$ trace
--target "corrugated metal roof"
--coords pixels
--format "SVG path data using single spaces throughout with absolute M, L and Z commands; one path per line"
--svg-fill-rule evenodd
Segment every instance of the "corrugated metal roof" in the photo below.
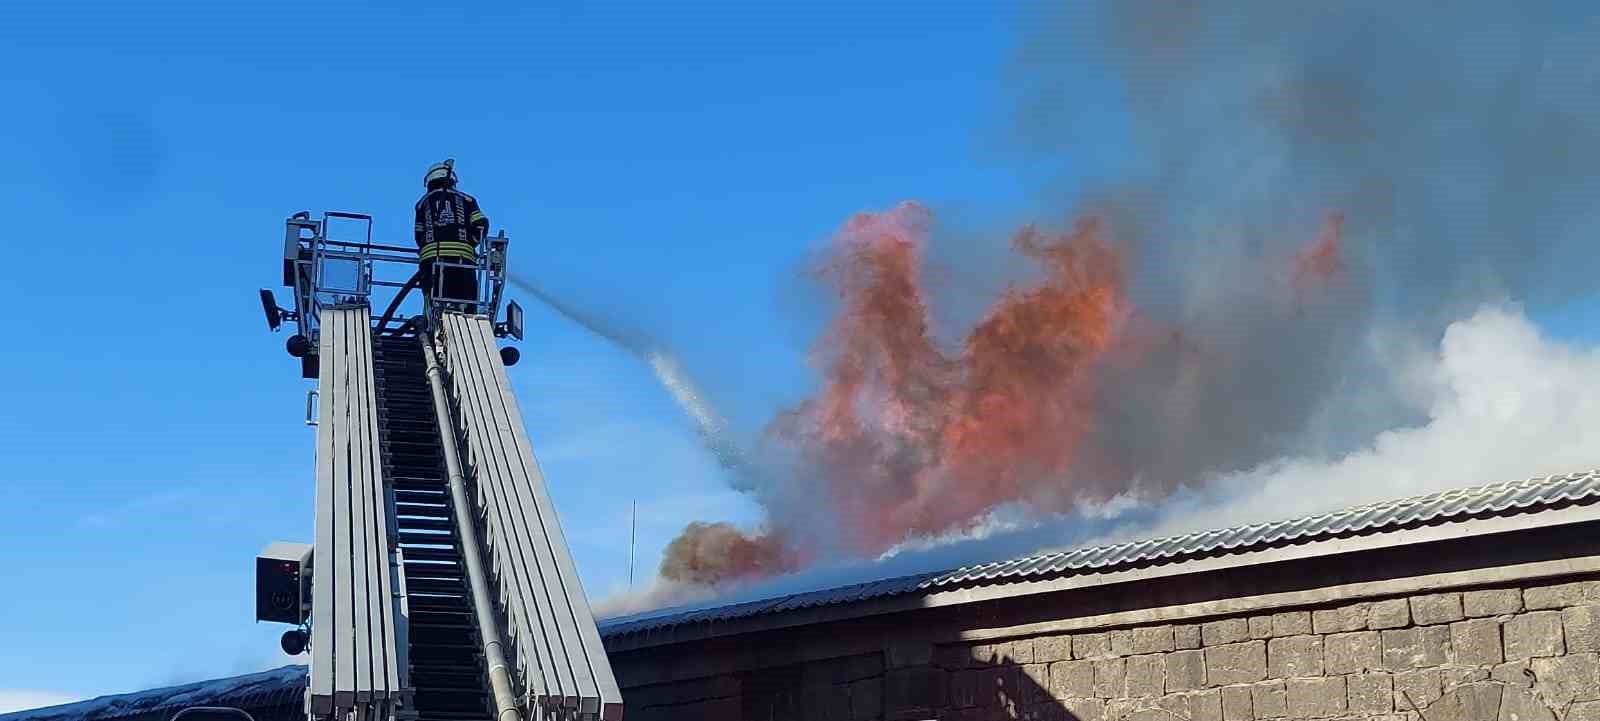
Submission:
M 299 715 L 307 679 L 307 666 L 291 665 L 268 671 L 119 695 L 104 696 L 78 702 L 0 715 L 2 721 L 95 721 L 152 719 L 164 720 L 183 708 L 200 705 L 230 706 L 244 709 L 260 721 Z M 273 713 L 279 710 L 295 713 Z
M 1486 485 L 1369 504 L 1301 518 L 1191 533 L 1163 538 L 1075 549 L 964 567 L 949 571 L 912 575 L 711 608 L 665 610 L 601 621 L 601 635 L 608 638 L 690 624 L 720 622 L 823 606 L 848 604 L 877 598 L 998 583 L 1040 580 L 1092 571 L 1104 572 L 1162 562 L 1200 558 L 1349 536 L 1391 532 L 1411 527 L 1489 516 L 1505 516 L 1600 502 L 1600 470 Z

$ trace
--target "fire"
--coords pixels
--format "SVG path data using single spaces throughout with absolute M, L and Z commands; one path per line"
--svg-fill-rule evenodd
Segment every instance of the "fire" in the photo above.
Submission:
M 769 436 L 796 451 L 837 523 L 826 531 L 851 554 L 871 557 L 911 538 L 971 530 L 997 508 L 1016 503 L 1047 512 L 1067 511 L 1080 502 L 1107 498 L 1105 478 L 1096 487 L 1074 479 L 1117 473 L 1125 461 L 1092 446 L 1101 395 L 1129 389 L 1108 388 L 1109 369 L 1157 362 L 1176 353 L 1180 360 L 1209 357 L 1202 340 L 1137 315 L 1128 297 L 1125 259 L 1103 221 L 1088 217 L 1061 234 L 1027 226 L 1013 235 L 1012 247 L 1041 271 L 1034 284 L 1006 290 L 952 353 L 942 350 L 932 334 L 932 309 L 920 272 L 931 216 L 922 206 L 908 202 L 886 212 L 856 214 L 835 235 L 828 260 L 814 275 L 835 292 L 838 313 L 814 349 L 812 359 L 824 379 L 816 396 L 781 414 L 769 425 Z M 747 536 L 724 524 L 694 524 L 672 543 L 661 573 L 670 578 L 708 584 L 795 568 L 819 541 L 798 533 Z M 1297 293 L 1326 284 L 1343 269 L 1340 216 L 1331 217 L 1316 240 L 1293 256 L 1288 281 Z
M 662 577 L 672 581 L 702 585 L 714 585 L 726 582 L 765 577 L 792 570 L 799 564 L 780 536 L 761 534 L 748 536 L 729 523 L 692 522 L 667 548 L 659 571 Z
M 790 412 L 773 431 L 796 445 L 818 469 L 845 527 L 847 541 L 860 553 L 875 554 L 912 535 L 938 533 L 972 523 L 1000 504 L 1028 499 L 1033 484 L 1064 474 L 1091 422 L 1092 371 L 1115 337 L 1126 312 L 1122 259 L 1103 236 L 1103 225 L 1087 219 L 1070 232 L 1054 236 L 1030 227 L 1015 234 L 1014 248 L 1040 265 L 1045 276 L 1036 286 L 1008 291 L 966 339 L 955 358 L 942 354 L 930 333 L 930 312 L 919 272 L 929 215 L 920 205 L 904 204 L 887 213 L 857 215 L 836 236 L 833 258 L 821 275 L 833 284 L 841 302 L 840 313 L 815 352 L 826 381 L 817 398 Z

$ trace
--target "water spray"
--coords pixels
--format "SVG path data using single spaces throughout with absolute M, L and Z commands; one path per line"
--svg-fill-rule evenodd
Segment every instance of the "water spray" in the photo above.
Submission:
M 737 490 L 751 490 L 757 473 L 743 451 L 727 434 L 727 422 L 675 357 L 657 342 L 640 332 L 619 327 L 571 305 L 554 296 L 533 281 L 510 273 L 507 280 L 560 315 L 609 342 L 645 363 L 658 383 L 670 394 L 676 404 L 692 421 L 704 447 L 712 453 L 723 467 L 733 472 Z

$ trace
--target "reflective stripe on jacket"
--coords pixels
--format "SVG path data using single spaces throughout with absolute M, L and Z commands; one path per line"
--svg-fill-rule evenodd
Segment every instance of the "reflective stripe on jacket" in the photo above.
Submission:
M 475 260 L 477 244 L 487 233 L 489 222 L 474 198 L 453 188 L 437 188 L 427 192 L 416 204 L 414 235 L 419 251 L 419 259 L 446 257 Z
M 476 249 L 473 244 L 454 241 L 441 241 L 423 246 L 419 251 L 418 256 L 421 261 L 441 256 L 445 257 L 462 258 L 470 262 L 476 262 Z

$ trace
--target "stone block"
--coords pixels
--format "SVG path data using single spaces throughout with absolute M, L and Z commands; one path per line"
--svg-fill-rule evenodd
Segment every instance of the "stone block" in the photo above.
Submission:
M 937 646 L 935 654 L 937 665 L 947 670 L 967 669 L 971 654 L 968 646 L 958 644 Z
M 1441 669 L 1443 682 L 1446 688 L 1473 683 L 1491 680 L 1491 670 L 1485 667 L 1449 666 Z
M 1520 589 L 1512 588 L 1463 592 L 1462 597 L 1463 611 L 1466 616 L 1472 618 L 1514 614 L 1523 611 L 1522 593 Z
M 1562 611 L 1564 632 L 1567 653 L 1600 652 L 1600 605 L 1581 605 L 1567 608 Z
M 1260 640 L 1240 643 L 1209 647 L 1204 650 L 1208 683 L 1217 686 L 1260 681 L 1266 678 L 1267 665 L 1266 660 L 1266 644 Z
M 1202 646 L 1201 627 L 1197 625 L 1181 625 L 1173 627 L 1175 649 L 1186 650 L 1197 649 Z
M 1111 654 L 1118 656 L 1128 656 L 1134 654 L 1133 645 L 1133 631 L 1130 629 L 1123 629 L 1109 632 L 1111 647 Z
M 1384 666 L 1387 670 L 1398 671 L 1442 665 L 1448 661 L 1449 626 L 1432 626 L 1381 631 Z
M 977 705 L 978 672 L 973 670 L 962 670 L 950 672 L 947 680 L 950 705 L 957 708 L 969 708 Z
M 1175 647 L 1175 638 L 1172 626 L 1156 626 L 1154 627 L 1144 627 L 1133 629 L 1132 644 L 1134 654 L 1164 653 L 1173 651 Z
M 1382 649 L 1379 632 L 1373 631 L 1356 631 L 1325 636 L 1324 646 L 1325 669 L 1328 674 L 1339 675 L 1378 669 L 1382 667 Z
M 1320 634 L 1331 634 L 1366 630 L 1367 628 L 1371 603 L 1357 603 L 1331 609 L 1313 611 L 1313 632 Z
M 1150 700 L 1144 699 L 1138 699 L 1116 698 L 1105 703 L 1104 718 L 1108 721 L 1127 721 L 1142 710 L 1146 711 L 1153 710 L 1158 711 Z M 1159 719 L 1156 721 L 1171 721 Z
M 1168 721 L 1180 720 L 1185 721 L 1192 721 L 1193 711 L 1192 694 L 1170 694 L 1156 700 L 1156 707 L 1170 715 Z
M 1460 594 L 1454 592 L 1411 597 L 1410 602 L 1413 623 L 1417 625 L 1433 625 L 1449 623 L 1462 620 L 1464 616 Z
M 1031 682 L 1025 681 L 1021 666 L 1008 666 L 997 669 L 987 685 L 995 697 L 995 705 L 1002 708 L 1023 707 L 1029 699 L 1035 695 Z M 984 705 L 980 700 L 980 706 Z
M 669 705 L 682 704 L 705 699 L 739 695 L 743 692 L 740 679 L 734 676 L 715 676 L 671 683 L 651 685 L 631 692 L 639 705 Z
M 1264 640 L 1272 637 L 1272 616 L 1257 616 L 1249 618 L 1250 638 L 1254 640 Z
M 1064 721 L 1104 721 L 1106 702 L 1100 699 L 1078 698 L 1069 698 L 1059 702 L 1061 708 L 1065 713 Z
M 1180 716 L 1178 711 L 1156 706 L 1141 706 L 1130 713 L 1125 717 L 1125 721 L 1187 721 L 1187 715 Z M 1187 710 L 1182 710 L 1181 713 L 1187 714 Z
M 1401 628 L 1410 625 L 1410 612 L 1408 599 L 1401 598 L 1372 602 L 1369 613 L 1368 628 L 1374 630 Z
M 1121 658 L 1112 658 L 1093 661 L 1094 671 L 1094 696 L 1101 698 L 1115 698 L 1123 696 L 1125 687 L 1125 660 Z
M 1422 711 L 1442 696 L 1442 673 L 1436 669 L 1425 669 L 1394 674 L 1392 678 L 1393 682 L 1395 706 L 1398 711 Z
M 1347 706 L 1347 691 L 1345 678 L 1341 676 L 1318 678 L 1291 678 L 1286 681 L 1286 693 L 1289 717 L 1302 719 L 1335 717 L 1345 714 Z
M 1222 694 L 1220 688 L 1196 692 L 1190 695 L 1192 721 L 1224 721 L 1222 706 Z
M 1504 642 L 1504 656 L 1506 660 L 1518 660 L 1536 657 L 1558 656 L 1565 653 L 1565 647 L 1561 613 L 1557 611 L 1535 611 L 1515 616 L 1504 624 L 1502 631 Z
M 884 711 L 883 694 L 883 678 L 871 678 L 857 681 L 850 684 L 850 697 L 851 719 L 859 720 L 875 719 L 881 717 Z
M 1129 697 L 1142 698 L 1161 697 L 1165 692 L 1165 666 L 1162 655 L 1142 655 L 1127 658 L 1125 670 L 1125 695 Z
M 996 708 L 1004 701 L 1015 698 L 1015 681 L 1011 678 L 1015 672 L 1015 667 L 1004 667 L 992 666 L 978 670 L 976 688 L 976 705 L 980 708 Z
M 1534 687 L 1541 697 L 1559 706 L 1578 701 L 1600 701 L 1600 655 L 1588 653 L 1551 658 L 1536 658 L 1531 662 L 1535 680 Z
M 1498 721 L 1557 721 L 1548 705 L 1530 690 L 1517 688 L 1504 688 L 1501 700 Z
M 1005 643 L 1000 649 L 1000 663 L 1007 663 L 1015 665 L 1020 665 L 1034 663 L 1034 648 L 1032 639 L 1024 639 Z
M 881 675 L 884 669 L 882 653 L 872 653 L 846 657 L 838 659 L 831 664 L 833 671 L 835 683 L 845 683 Z
M 1272 628 L 1272 635 L 1276 637 L 1304 635 L 1313 633 L 1313 626 L 1311 613 L 1307 611 L 1294 611 L 1273 614 L 1271 618 Z
M 1388 674 L 1380 673 L 1367 673 L 1347 676 L 1347 705 L 1350 714 L 1357 716 L 1368 715 L 1387 714 L 1392 712 L 1394 699 L 1392 678 Z
M 1249 628 L 1248 621 L 1242 617 L 1207 622 L 1201 625 L 1202 639 L 1204 646 L 1212 646 L 1236 643 L 1249 640 Z
M 1600 702 L 1584 702 L 1575 704 L 1569 708 L 1564 721 L 1600 721 Z
M 1029 706 L 1052 698 L 1050 664 L 1035 663 L 1022 665 L 1018 677 L 1020 697 L 1023 703 Z
M 1206 688 L 1206 680 L 1204 652 L 1199 650 L 1185 650 L 1164 655 L 1166 686 L 1167 692 L 1196 690 Z
M 1525 659 L 1496 665 L 1491 670 L 1491 679 L 1503 685 L 1523 687 L 1531 687 L 1533 680 L 1530 660 Z
M 1492 683 L 1475 683 L 1447 689 L 1442 697 L 1426 708 L 1423 716 L 1429 721 L 1492 721 L 1498 718 L 1500 705 L 1503 694 L 1502 686 Z
M 801 709 L 807 719 L 817 719 L 821 721 L 847 721 L 849 717 L 849 687 L 845 685 L 829 685 L 807 686 L 801 690 Z M 737 714 L 729 718 L 738 718 Z
M 1268 645 L 1268 676 L 1274 678 L 1322 676 L 1324 672 L 1324 645 L 1322 637 L 1313 635 L 1272 638 Z
M 1254 684 L 1251 688 L 1254 714 L 1256 719 L 1267 719 L 1282 718 L 1287 715 L 1287 702 L 1285 690 L 1285 681 L 1276 680 Z
M 1034 661 L 1044 663 L 1072 660 L 1072 637 L 1064 635 L 1041 637 L 1034 639 Z
M 1090 661 L 1064 661 L 1050 664 L 1050 687 L 1054 696 L 1058 698 L 1090 697 L 1094 696 L 1094 663 Z
M 1221 694 L 1223 721 L 1255 721 L 1251 687 L 1242 685 L 1224 687 L 1220 689 Z
M 1600 581 L 1583 581 L 1572 583 L 1531 587 L 1523 590 L 1524 605 L 1527 611 L 1554 609 L 1590 603 L 1600 603 Z
M 928 666 L 933 663 L 934 649 L 933 644 L 920 642 L 893 642 L 886 645 L 884 651 L 885 667 L 890 669 L 899 668 Z
M 948 705 L 943 673 L 929 666 L 889 669 L 883 679 L 882 693 L 885 713 L 891 718 L 924 717 Z M 1048 667 L 1043 670 L 1043 688 L 1048 688 Z M 1039 700 L 1048 698 L 1041 692 Z
M 1493 619 L 1475 619 L 1450 624 L 1451 645 L 1455 655 L 1455 662 L 1459 664 L 1480 665 L 1489 665 L 1501 663 L 1503 659 L 1499 622 Z
M 1072 650 L 1074 659 L 1095 659 L 1109 657 L 1111 653 L 1110 641 L 1108 633 L 1092 633 L 1088 634 L 1080 634 L 1072 636 Z
M 725 698 L 703 701 L 672 709 L 678 717 L 687 718 L 737 718 L 742 714 L 741 701 L 737 698 Z M 846 721 L 847 717 L 841 714 L 837 716 L 828 716 L 825 718 Z
M 992 665 L 997 663 L 997 653 L 994 646 L 987 644 L 970 645 L 970 653 L 968 663 L 968 668 L 978 668 Z

